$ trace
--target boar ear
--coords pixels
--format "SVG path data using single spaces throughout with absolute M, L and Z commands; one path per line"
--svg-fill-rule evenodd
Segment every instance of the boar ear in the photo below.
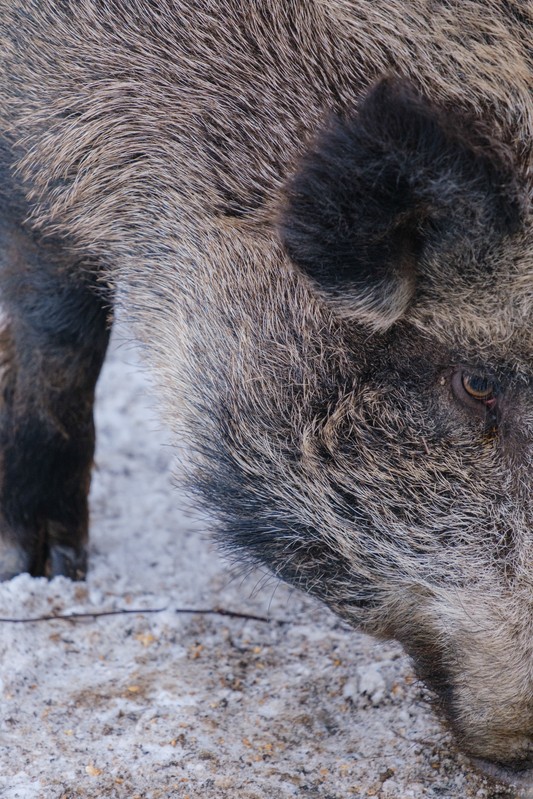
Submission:
M 485 237 L 487 231 L 503 233 L 517 224 L 518 204 L 509 198 L 512 168 L 503 147 L 494 143 L 479 123 L 437 108 L 402 81 L 388 77 L 380 81 L 362 101 L 356 114 L 345 119 L 333 119 L 298 165 L 295 175 L 288 182 L 279 224 L 281 239 L 290 258 L 316 282 L 341 312 L 367 322 L 376 329 L 385 329 L 405 313 L 414 295 L 424 254 L 444 238 L 469 236 L 469 249 L 475 249 L 471 236 Z

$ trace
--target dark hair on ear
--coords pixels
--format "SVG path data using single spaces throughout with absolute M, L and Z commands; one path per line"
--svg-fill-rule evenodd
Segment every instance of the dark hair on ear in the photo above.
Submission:
M 361 317 L 377 328 L 386 328 L 406 311 L 415 290 L 418 263 L 426 247 L 446 235 L 464 235 L 467 230 L 471 238 L 510 233 L 519 225 L 521 213 L 509 149 L 493 139 L 483 123 L 451 110 L 437 107 L 405 81 L 385 77 L 367 93 L 352 116 L 331 119 L 308 152 L 302 158 L 293 177 L 288 181 L 279 223 L 280 236 L 288 254 L 343 311 Z

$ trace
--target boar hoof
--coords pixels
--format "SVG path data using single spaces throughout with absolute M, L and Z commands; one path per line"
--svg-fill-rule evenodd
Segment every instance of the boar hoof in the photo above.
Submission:
M 77 581 L 85 579 L 87 568 L 87 554 L 85 548 L 80 549 L 76 549 L 72 547 L 58 544 L 50 546 L 45 568 L 46 577 L 65 576 L 72 580 Z
M 21 573 L 27 572 L 31 574 L 32 568 L 32 561 L 31 556 L 18 545 L 12 542 L 4 542 L 0 541 L 0 582 L 4 582 Z

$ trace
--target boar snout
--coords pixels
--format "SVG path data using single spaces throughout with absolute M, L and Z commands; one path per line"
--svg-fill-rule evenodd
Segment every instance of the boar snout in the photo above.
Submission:
M 484 774 L 521 790 L 523 796 L 533 796 L 533 652 L 531 628 L 533 620 L 526 598 L 522 605 L 503 592 L 498 596 L 489 594 L 487 586 L 469 591 L 457 589 L 419 602 L 417 610 L 412 612 L 408 627 L 399 620 L 404 646 L 413 659 L 418 676 L 433 692 L 436 705 L 448 723 L 460 748 Z

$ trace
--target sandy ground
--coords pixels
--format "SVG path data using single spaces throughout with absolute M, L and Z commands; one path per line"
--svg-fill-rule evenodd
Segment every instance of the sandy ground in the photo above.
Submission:
M 244 579 L 236 575 L 209 542 L 209 521 L 194 512 L 171 484 L 172 452 L 157 417 L 147 380 L 130 345 L 114 346 L 99 385 L 97 466 L 92 493 L 92 536 L 89 579 L 82 585 L 60 578 L 51 582 L 22 575 L 0 586 L 0 616 L 16 617 L 117 609 L 140 610 L 132 614 L 74 621 L 55 620 L 23 624 L 0 623 L 0 695 L 2 699 L 0 742 L 0 796 L 4 799 L 92 797 L 140 799 L 258 799 L 380 797 L 384 799 L 461 799 L 512 796 L 475 775 L 434 717 L 402 651 L 396 644 L 379 644 L 348 629 L 318 604 L 257 572 Z M 269 623 L 196 613 L 180 615 L 176 608 L 222 608 L 269 617 Z M 146 608 L 166 608 L 159 613 L 142 613 Z

